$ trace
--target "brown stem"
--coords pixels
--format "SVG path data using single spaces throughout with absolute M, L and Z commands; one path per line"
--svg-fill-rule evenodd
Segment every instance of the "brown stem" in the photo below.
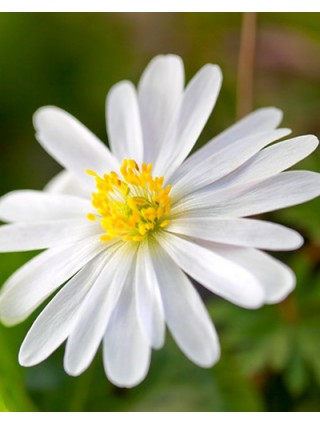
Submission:
M 290 296 L 287 298 L 279 304 L 278 303 L 278 307 L 280 311 L 281 316 L 289 323 L 295 323 L 299 321 L 299 315 L 298 308 L 297 304 L 295 300 L 292 296 Z
M 244 12 L 242 18 L 242 23 L 240 45 L 238 63 L 237 101 L 237 117 L 238 119 L 249 113 L 252 109 L 253 87 L 253 78 L 254 64 L 255 50 L 256 26 L 257 12 Z

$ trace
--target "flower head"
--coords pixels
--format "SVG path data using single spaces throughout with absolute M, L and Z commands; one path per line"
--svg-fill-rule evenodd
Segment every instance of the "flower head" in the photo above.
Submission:
M 89 366 L 102 341 L 104 366 L 107 376 L 116 385 L 130 387 L 142 382 L 149 368 L 151 350 L 161 348 L 165 338 L 165 323 L 180 348 L 190 360 L 203 367 L 209 367 L 219 360 L 220 350 L 216 331 L 200 297 L 190 281 L 188 275 L 216 294 L 242 307 L 253 308 L 283 300 L 295 287 L 295 275 L 289 268 L 261 250 L 289 250 L 299 248 L 304 241 L 297 232 L 281 225 L 246 217 L 302 203 L 320 194 L 320 175 L 309 171 L 284 171 L 310 154 L 319 145 L 316 136 L 303 136 L 272 144 L 290 133 L 288 129 L 277 129 L 283 115 L 276 108 L 264 108 L 252 113 L 210 141 L 195 153 L 188 157 L 216 102 L 222 79 L 220 69 L 214 65 L 205 65 L 184 89 L 184 73 L 182 59 L 173 55 L 155 57 L 143 73 L 137 89 L 127 80 L 114 86 L 107 97 L 107 127 L 110 150 L 72 116 L 56 107 L 48 106 L 37 111 L 34 120 L 37 140 L 65 169 L 41 191 L 18 191 L 7 194 L 0 201 L 0 219 L 9 223 L 0 227 L 0 248 L 1 252 L 46 249 L 13 274 L 3 286 L 0 297 L 1 321 L 10 326 L 25 320 L 49 295 L 59 290 L 32 325 L 20 349 L 19 360 L 22 365 L 31 366 L 43 361 L 67 339 L 63 366 L 70 375 L 79 375 Z

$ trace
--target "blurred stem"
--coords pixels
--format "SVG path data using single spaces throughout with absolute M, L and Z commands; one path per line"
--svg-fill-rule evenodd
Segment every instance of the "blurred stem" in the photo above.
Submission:
M 242 16 L 242 22 L 240 44 L 238 63 L 237 94 L 237 117 L 238 119 L 252 111 L 253 88 L 253 78 L 254 64 L 255 50 L 257 12 L 245 12 Z
M 75 387 L 74 391 L 73 396 L 70 400 L 70 408 L 69 406 L 71 412 L 78 412 L 85 411 L 84 406 L 85 408 L 90 391 L 92 391 L 92 383 L 94 375 L 95 370 L 95 362 L 93 362 L 90 367 L 82 376 L 77 378 L 77 381 L 75 381 Z

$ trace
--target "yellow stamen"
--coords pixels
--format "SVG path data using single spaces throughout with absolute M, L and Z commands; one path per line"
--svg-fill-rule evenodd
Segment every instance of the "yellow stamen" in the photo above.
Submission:
M 168 218 L 170 211 L 170 186 L 163 187 L 164 177 L 153 177 L 151 173 L 152 169 L 152 164 L 141 163 L 141 168 L 133 159 L 124 159 L 121 165 L 119 176 L 115 171 L 105 174 L 101 177 L 92 170 L 85 170 L 88 174 L 95 178 L 97 192 L 92 193 L 92 204 L 97 212 L 97 215 L 90 213 L 87 214 L 87 219 L 93 221 L 98 217 L 103 229 L 107 232 L 100 237 L 102 241 L 109 241 L 115 238 L 119 238 L 125 241 L 141 242 L 146 237 L 153 232 L 160 231 L 169 224 Z
M 95 221 L 96 220 L 96 216 L 92 213 L 88 213 L 86 217 L 87 217 L 87 219 L 91 221 Z
M 87 169 L 86 172 L 88 174 L 95 177 L 98 175 L 93 171 L 89 169 Z

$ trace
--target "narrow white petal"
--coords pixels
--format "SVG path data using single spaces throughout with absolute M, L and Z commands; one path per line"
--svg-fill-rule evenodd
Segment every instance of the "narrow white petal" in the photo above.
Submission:
M 149 367 L 151 350 L 149 342 L 141 330 L 137 317 L 135 294 L 135 288 L 132 280 L 132 276 L 128 276 L 119 299 L 108 324 L 103 341 L 103 359 L 105 371 L 108 378 L 112 383 L 120 387 L 130 388 L 139 384 L 146 377 Z
M 181 218 L 173 219 L 170 224 L 166 229 L 169 232 L 220 243 L 271 250 L 291 250 L 299 248 L 303 243 L 303 239 L 298 232 L 278 224 L 258 220 L 241 218 L 232 219 L 226 219 L 201 216 L 200 213 L 198 217 Z
M 135 282 L 137 306 L 137 313 L 139 322 L 141 327 L 153 348 L 159 348 L 163 346 L 165 337 L 165 328 L 163 306 L 157 280 L 148 252 L 148 244 L 142 244 L 139 249 L 137 257 L 136 268 Z
M 11 222 L 32 222 L 52 220 L 59 220 L 85 217 L 87 213 L 93 209 L 90 201 L 74 196 L 67 195 L 46 193 L 41 191 L 22 190 L 9 193 L 0 198 L 0 220 Z
M 208 216 L 222 217 L 239 217 L 255 215 L 303 203 L 312 199 L 320 195 L 320 173 L 299 170 L 284 172 L 259 183 L 253 184 L 241 185 L 224 189 L 214 192 L 209 191 L 205 192 L 192 194 L 184 199 L 172 209 L 173 213 L 184 211 L 185 214 L 199 214 L 199 209 Z
M 41 362 L 60 346 L 69 335 L 77 319 L 77 314 L 82 303 L 85 297 L 97 278 L 105 262 L 104 253 L 85 266 L 65 285 L 45 308 L 41 313 L 33 324 L 25 338 L 21 346 L 19 354 L 19 363 L 23 366 L 32 366 Z
M 62 246 L 66 244 L 87 238 L 94 235 L 102 234 L 103 230 L 99 222 L 90 222 L 84 218 L 82 219 L 71 219 L 50 221 L 22 223 L 11 224 L 0 226 L 0 252 L 9 252 L 35 250 L 58 246 Z
M 173 178 L 170 182 L 173 187 L 171 195 L 174 198 L 182 197 L 206 186 L 215 181 L 220 179 L 235 170 L 247 161 L 261 149 L 267 145 L 289 134 L 291 130 L 285 129 L 279 129 L 269 132 L 256 134 L 243 139 L 236 145 L 228 146 L 217 153 L 209 156 L 195 167 L 187 160 L 179 169 Z
M 91 188 L 94 184 L 94 179 L 85 173 L 87 169 L 91 169 L 100 174 L 106 173 L 119 167 L 118 162 L 112 155 L 106 146 L 92 133 L 76 119 L 68 113 L 54 106 L 48 106 L 39 109 L 34 115 L 34 126 L 36 130 L 36 137 L 45 150 L 64 167 L 72 172 L 81 180 Z
M 214 106 L 221 86 L 222 76 L 219 66 L 208 64 L 203 67 L 194 77 L 188 85 L 184 94 L 177 116 L 167 134 L 161 148 L 159 156 L 155 164 L 154 171 L 155 175 L 166 175 L 167 179 L 183 161 L 192 149 L 209 117 Z
M 200 163 L 209 156 L 215 154 L 229 146 L 239 144 L 241 139 L 257 134 L 271 131 L 277 128 L 281 121 L 283 115 L 281 110 L 271 107 L 259 109 L 251 113 L 212 139 L 205 145 L 192 155 L 189 159 L 191 166 L 195 166 Z
M 7 325 L 13 325 L 22 321 L 27 317 L 52 293 L 60 286 L 69 279 L 86 264 L 103 250 L 107 246 L 95 237 L 71 244 L 62 248 L 58 247 L 52 248 L 40 254 L 27 263 L 14 273 L 6 282 L 1 290 L 0 301 L 1 320 Z
M 265 303 L 271 304 L 280 302 L 288 296 L 294 289 L 296 281 L 295 275 L 289 267 L 278 260 L 265 253 L 258 250 L 246 248 L 236 247 L 228 245 L 217 244 L 198 240 L 197 242 L 203 246 L 239 265 L 251 272 L 258 280 L 265 290 L 266 296 Z
M 54 194 L 64 194 L 76 196 L 87 199 L 91 197 L 91 190 L 78 179 L 72 175 L 73 174 L 66 170 L 62 170 L 47 183 L 43 190 L 46 192 Z
M 160 55 L 152 59 L 142 75 L 138 87 L 138 96 L 143 133 L 144 145 L 144 162 L 149 163 L 154 163 L 158 155 L 166 133 L 173 119 L 180 104 L 182 97 L 184 85 L 184 72 L 183 61 L 179 56 L 173 55 Z
M 113 86 L 108 95 L 106 100 L 107 128 L 109 138 L 110 146 L 114 154 L 120 163 L 125 158 L 135 159 L 140 164 L 143 158 L 143 150 L 142 131 L 141 127 L 139 109 L 136 91 L 132 83 L 128 81 L 124 81 Z
M 173 336 L 180 348 L 190 360 L 202 367 L 210 367 L 219 360 L 220 350 L 218 338 L 212 322 L 200 297 L 189 280 L 162 248 L 152 245 L 152 260 L 154 271 L 158 281 L 164 306 L 166 321 Z
M 241 185 L 261 181 L 273 176 L 283 171 L 292 166 L 306 157 L 315 150 L 319 143 L 317 138 L 312 135 L 305 135 L 274 144 L 259 152 L 242 166 L 223 178 L 211 184 L 207 189 L 214 191 L 228 188 L 234 185 Z
M 78 313 L 78 319 L 67 341 L 64 359 L 64 367 L 67 373 L 73 376 L 81 374 L 90 364 L 98 348 L 113 310 L 119 297 L 124 284 L 131 267 L 134 251 L 130 250 L 124 245 L 115 252 L 109 250 L 104 254 L 109 255 L 107 263 L 94 285 L 87 296 Z
M 159 238 L 159 242 L 177 264 L 188 274 L 208 289 L 220 296 L 242 307 L 251 308 L 259 308 L 264 302 L 265 294 L 258 281 L 250 272 L 226 259 L 195 243 L 167 233 L 164 237 Z

